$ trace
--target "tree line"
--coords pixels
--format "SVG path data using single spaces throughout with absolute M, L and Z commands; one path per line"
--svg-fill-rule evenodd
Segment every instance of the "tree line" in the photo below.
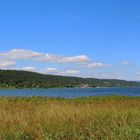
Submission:
M 90 87 L 119 87 L 136 86 L 140 86 L 140 83 L 138 82 L 133 82 L 122 80 L 116 80 L 104 79 L 86 78 L 74 77 L 62 76 L 52 75 L 48 75 L 32 72 L 23 71 L 13 70 L 0 70 L 0 88 L 62 88 L 67 87 L 65 88 L 74 87 L 80 87 L 80 85 L 87 85 Z

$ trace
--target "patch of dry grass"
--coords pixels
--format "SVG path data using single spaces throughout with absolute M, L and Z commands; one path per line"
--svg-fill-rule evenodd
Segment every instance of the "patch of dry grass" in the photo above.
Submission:
M 140 140 L 140 98 L 138 97 L 134 98 L 130 97 L 92 97 L 88 98 L 66 99 L 54 99 L 43 97 L 22 98 L 6 97 L 0 97 L 0 139 L 5 140 Z

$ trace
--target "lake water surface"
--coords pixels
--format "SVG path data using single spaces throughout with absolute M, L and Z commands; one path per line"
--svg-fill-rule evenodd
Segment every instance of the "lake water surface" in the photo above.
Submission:
M 67 98 L 71 98 L 87 96 L 106 96 L 113 95 L 130 96 L 140 96 L 140 88 L 56 88 L 52 89 L 25 89 L 21 90 L 17 89 L 1 89 L 0 92 L 0 96 L 22 96 L 26 97 L 31 96 L 41 96 L 56 97 Z

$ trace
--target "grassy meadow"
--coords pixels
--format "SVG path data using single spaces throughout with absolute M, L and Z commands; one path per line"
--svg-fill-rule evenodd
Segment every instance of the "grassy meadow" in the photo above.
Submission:
M 0 97 L 0 140 L 140 140 L 140 97 L 120 97 L 110 96 L 108 97 L 87 97 L 72 99 L 46 98 L 48 97 L 33 97 L 29 98 L 17 97 Z

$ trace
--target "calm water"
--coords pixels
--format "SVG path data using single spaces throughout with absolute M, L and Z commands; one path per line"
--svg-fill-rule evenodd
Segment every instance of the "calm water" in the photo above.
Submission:
M 86 96 L 103 96 L 114 95 L 131 96 L 140 96 L 140 88 L 68 88 L 61 88 L 59 89 L 34 89 L 18 90 L 0 90 L 0 96 L 42 96 L 55 97 L 70 98 Z

